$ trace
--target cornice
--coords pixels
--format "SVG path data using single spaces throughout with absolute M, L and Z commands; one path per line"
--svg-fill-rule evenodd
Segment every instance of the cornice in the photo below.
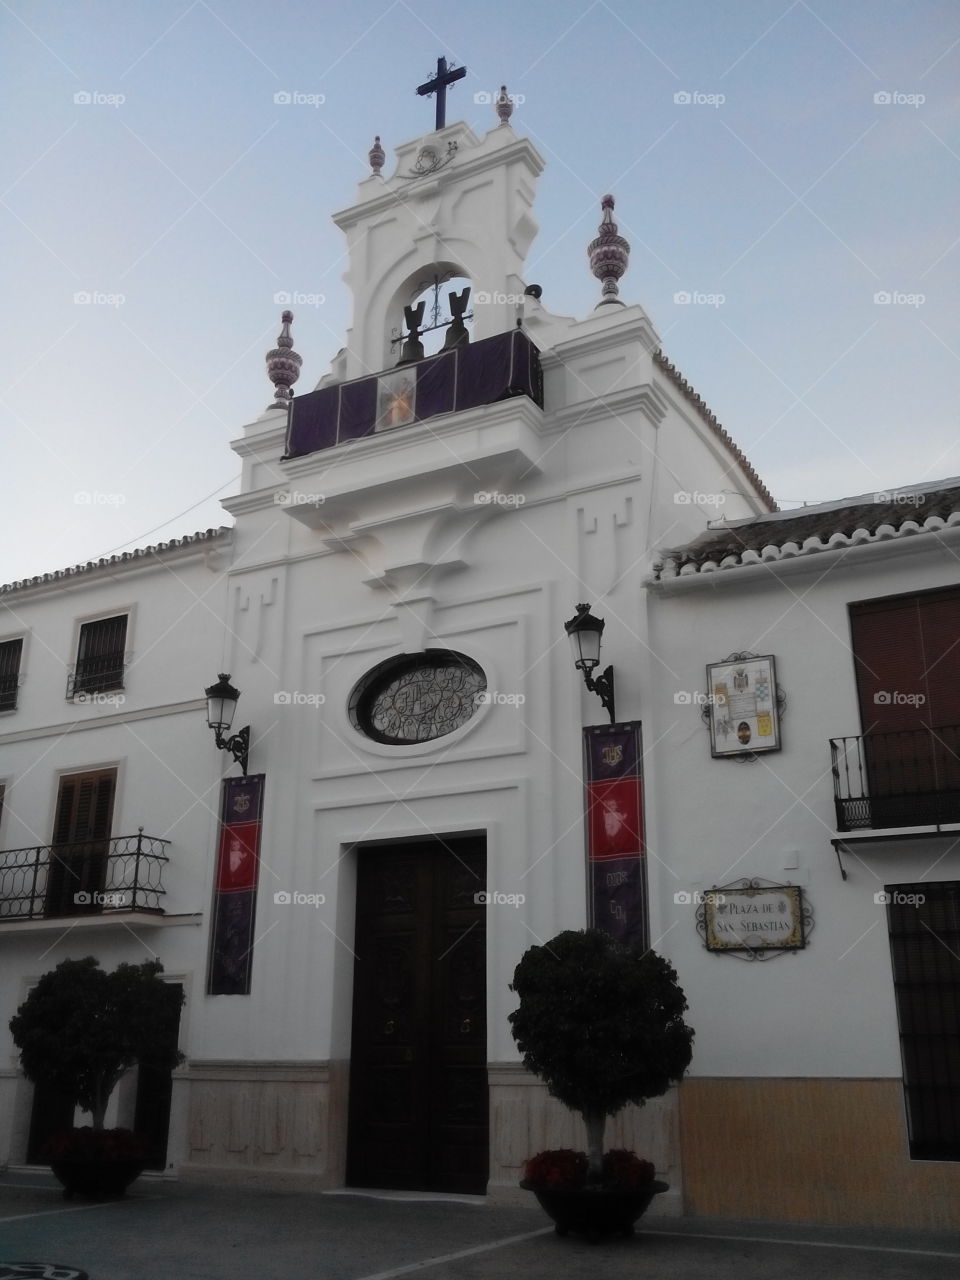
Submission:
M 575 324 L 575 332 L 541 353 L 541 362 L 545 371 L 555 363 L 566 364 L 570 359 L 603 352 L 633 342 L 638 343 L 647 353 L 652 354 L 658 349 L 659 341 L 649 318 L 641 307 L 636 305 L 617 310 L 614 317 L 591 315 Z
M 518 138 L 507 146 L 485 148 L 483 139 L 476 147 L 457 152 L 457 160 L 447 167 L 418 179 L 404 179 L 395 174 L 385 181 L 382 191 L 332 214 L 332 221 L 345 232 L 364 222 L 405 205 L 427 192 L 457 185 L 491 169 L 500 168 L 519 160 L 525 161 L 532 177 L 538 177 L 545 167 L 545 160 L 527 138 Z M 402 149 L 397 161 L 402 164 L 407 155 L 414 154 L 423 143 L 419 142 Z M 442 144 L 445 139 L 442 131 L 438 136 Z
M 74 734 L 139 721 L 187 713 L 197 714 L 206 710 L 206 703 L 202 697 L 161 706 L 157 706 L 106 714 L 97 714 L 88 719 L 36 726 L 0 734 L 0 746 L 50 737 L 63 737 Z
M 211 555 L 232 542 L 232 528 L 223 526 L 211 530 L 94 561 L 0 586 L 0 607 L 6 598 L 15 595 L 17 599 L 34 598 L 76 589 L 85 589 L 95 582 L 157 569 L 159 562 L 198 560 L 209 559 Z
M 517 437 L 530 431 L 537 436 L 544 434 L 544 412 L 527 397 L 518 396 L 491 404 L 437 416 L 396 429 L 367 436 L 283 462 L 284 482 L 223 500 L 224 509 L 236 516 L 281 506 L 292 516 L 302 515 L 295 504 L 278 503 L 277 496 L 285 491 L 293 492 L 298 488 L 323 495 L 326 502 L 368 490 L 394 486 L 412 478 L 461 469 L 473 480 L 479 479 L 472 469 L 484 456 L 517 450 Z M 425 465 L 424 452 L 435 454 L 430 465 Z M 331 476 L 329 484 L 317 478 Z
M 849 568 L 889 559 L 950 549 L 950 560 L 956 560 L 953 548 L 960 544 L 960 512 L 949 523 L 936 516 L 925 524 L 940 523 L 925 530 L 912 521 L 906 521 L 899 531 L 883 524 L 874 532 L 859 528 L 849 537 L 837 532 L 824 544 L 819 537 L 809 537 L 800 545 L 790 540 L 779 547 L 772 542 L 759 552 L 749 549 L 741 557 L 727 556 L 719 564 L 709 560 L 702 566 L 687 565 L 677 574 L 672 556 L 664 555 L 656 575 L 642 584 L 654 594 L 669 595 L 692 590 L 709 590 L 728 585 L 736 586 L 768 581 L 773 584 L 783 577 L 815 572 L 823 576 L 845 560 Z
M 656 428 L 663 421 L 670 407 L 668 399 L 654 383 L 648 383 L 579 402 L 568 404 L 553 410 L 546 416 L 545 433 L 590 424 L 603 419 L 620 417 L 634 410 L 640 410 Z

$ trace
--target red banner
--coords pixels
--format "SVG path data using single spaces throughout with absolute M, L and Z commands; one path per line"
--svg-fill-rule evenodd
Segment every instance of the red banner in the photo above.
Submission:
M 608 726 L 591 726 L 584 729 L 588 856 L 591 924 L 623 942 L 647 947 L 649 934 L 643 806 L 642 760 L 639 724 L 625 723 Z
M 212 919 L 208 995 L 248 994 L 250 990 L 263 804 L 264 774 L 247 777 L 223 779 L 221 817 Z

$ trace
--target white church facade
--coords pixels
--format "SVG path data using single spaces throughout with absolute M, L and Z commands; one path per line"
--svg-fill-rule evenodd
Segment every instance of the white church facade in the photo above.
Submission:
M 912 922 L 960 944 L 960 874 L 949 727 L 960 722 L 950 702 L 960 483 L 780 514 L 757 474 L 667 358 L 648 314 L 617 296 L 628 253 L 607 197 L 590 257 L 601 300 L 585 319 L 554 316 L 524 276 L 541 156 L 502 119 L 484 138 L 456 123 L 397 149 L 391 175 L 378 139 L 354 205 L 334 216 L 347 238 L 355 321 L 327 377 L 288 403 L 300 367 L 288 320 L 269 364 L 278 399 L 233 442 L 244 467 L 240 492 L 225 503 L 234 526 L 0 592 L 0 1036 L 0 1164 L 36 1163 L 46 1128 L 5 1028 L 32 983 L 61 959 L 95 953 L 106 966 L 158 956 L 187 994 L 180 1030 L 186 1061 L 169 1082 L 130 1078 L 118 1091 L 115 1120 L 154 1127 L 159 1165 L 175 1176 L 334 1188 L 359 1185 L 514 1197 L 524 1159 L 544 1147 L 583 1144 L 577 1125 L 520 1066 L 509 1028 L 512 971 L 526 949 L 609 909 L 673 962 L 689 1000 L 695 1055 L 688 1078 L 666 1098 L 615 1120 L 607 1141 L 648 1155 L 671 1185 L 666 1211 L 775 1219 L 956 1227 L 960 1169 L 960 1046 L 956 1027 L 957 973 L 926 954 L 922 995 L 915 998 Z M 604 818 L 585 820 L 584 728 L 610 721 L 638 749 L 636 839 L 618 851 L 638 872 L 630 898 L 604 897 Z M 564 624 L 582 601 L 605 621 L 602 656 L 616 677 L 611 715 L 574 670 Z M 221 670 L 240 694 L 236 723 L 250 728 L 245 771 L 214 750 L 201 694 Z M 430 278 L 463 280 L 443 351 L 424 357 L 415 299 Z M 936 675 L 898 659 L 920 636 L 940 654 Z M 734 913 L 777 921 L 732 928 Z

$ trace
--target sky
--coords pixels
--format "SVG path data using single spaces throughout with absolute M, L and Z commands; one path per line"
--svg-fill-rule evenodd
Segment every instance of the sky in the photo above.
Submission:
M 465 119 L 480 134 L 498 124 L 489 100 L 503 82 L 518 101 L 511 125 L 545 156 L 535 213 L 540 226 L 524 271 L 552 312 L 586 317 L 600 297 L 585 256 L 607 190 L 632 250 L 620 297 L 647 309 L 668 354 L 742 448 L 783 507 L 960 475 L 960 7 L 952 0 L 584 0 L 352 0 L 351 4 L 234 0 L 0 0 L 0 98 L 7 123 L 0 165 L 0 266 L 5 304 L 0 315 L 0 583 L 19 579 L 230 522 L 218 500 L 238 491 L 239 462 L 228 446 L 273 398 L 263 359 L 280 331 L 278 294 L 300 294 L 292 332 L 304 366 L 296 392 L 311 391 L 344 341 L 353 305 L 343 282 L 345 242 L 329 215 L 353 203 L 375 133 L 381 135 L 392 171 L 392 148 L 433 130 L 433 102 L 415 94 L 442 54 L 468 73 L 448 94 L 447 122 Z

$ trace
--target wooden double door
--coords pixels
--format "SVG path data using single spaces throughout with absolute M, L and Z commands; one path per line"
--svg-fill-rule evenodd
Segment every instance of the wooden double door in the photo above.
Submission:
M 347 1175 L 349 1185 L 483 1194 L 488 1176 L 488 1106 L 485 975 L 486 971 L 485 843 L 482 838 L 460 838 L 362 849 L 359 855 Z

